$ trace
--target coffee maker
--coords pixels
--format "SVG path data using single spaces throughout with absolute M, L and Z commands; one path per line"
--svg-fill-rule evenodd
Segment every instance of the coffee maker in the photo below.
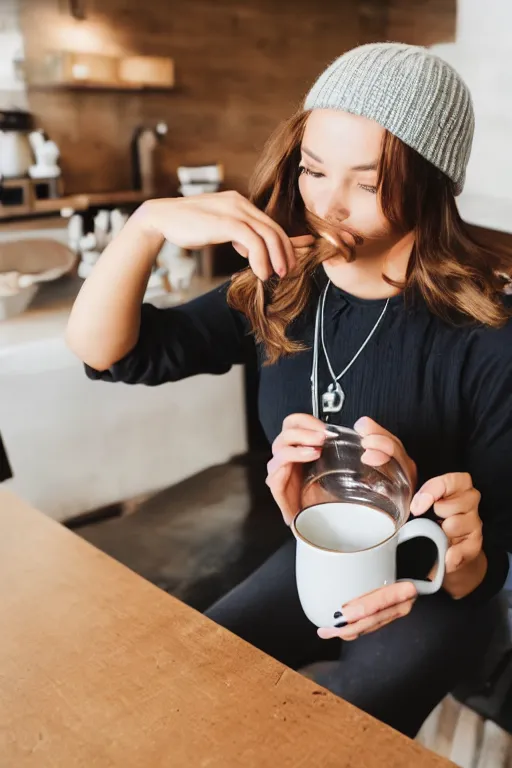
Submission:
M 28 137 L 33 128 L 33 119 L 31 113 L 20 110 L 0 110 L 0 178 L 11 179 L 27 176 L 29 168 L 33 163 L 33 155 Z

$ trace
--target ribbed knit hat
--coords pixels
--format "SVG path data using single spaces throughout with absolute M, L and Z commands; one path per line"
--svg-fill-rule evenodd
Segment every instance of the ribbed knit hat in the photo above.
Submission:
M 380 43 L 360 46 L 339 57 L 322 73 L 305 98 L 304 109 L 339 109 L 374 120 L 421 155 L 449 177 L 454 182 L 456 195 L 462 191 L 474 133 L 474 114 L 470 93 L 464 81 L 448 63 L 421 47 L 395 43 Z

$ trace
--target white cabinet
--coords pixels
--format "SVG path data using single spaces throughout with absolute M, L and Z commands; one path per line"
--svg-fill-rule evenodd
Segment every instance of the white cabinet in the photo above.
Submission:
M 67 349 L 62 339 L 56 338 L 0 351 L 0 425 L 15 476 L 9 484 L 18 494 L 55 519 L 62 520 L 143 493 L 159 490 L 246 450 L 243 370 L 239 365 L 223 376 L 201 376 L 154 388 L 88 381 L 80 364 Z
M 42 301 L 43 288 L 33 310 L 0 325 L 0 427 L 15 476 L 7 485 L 53 518 L 61 520 L 140 494 L 159 490 L 247 450 L 243 367 L 237 366 L 223 376 L 201 376 L 154 388 L 89 381 L 81 365 L 66 347 L 63 338 L 70 302 L 61 296 L 53 305 Z M 195 294 L 208 287 L 200 282 L 195 285 Z

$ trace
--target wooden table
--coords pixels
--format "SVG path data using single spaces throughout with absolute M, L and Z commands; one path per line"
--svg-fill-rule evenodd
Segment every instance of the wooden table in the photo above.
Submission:
M 432 768 L 452 765 L 281 665 L 171 597 L 3 489 L 0 494 L 0 768 L 77 768 L 158 768 L 177 767 L 240 768 L 359 767 L 370 768 Z

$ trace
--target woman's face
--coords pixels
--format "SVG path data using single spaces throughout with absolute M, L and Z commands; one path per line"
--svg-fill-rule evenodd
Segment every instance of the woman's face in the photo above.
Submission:
M 311 112 L 307 121 L 301 147 L 301 158 L 299 188 L 306 209 L 332 224 L 349 247 L 356 246 L 357 251 L 364 250 L 366 246 L 384 246 L 394 238 L 391 226 L 383 215 L 376 190 L 378 166 L 385 130 L 374 121 L 339 110 L 318 109 Z

